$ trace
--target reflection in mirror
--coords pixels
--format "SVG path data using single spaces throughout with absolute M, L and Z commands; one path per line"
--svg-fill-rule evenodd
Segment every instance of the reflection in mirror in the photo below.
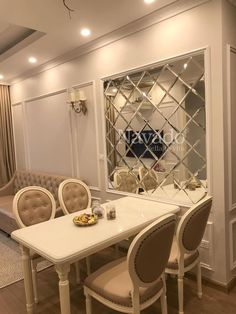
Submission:
M 159 66 L 148 68 L 138 72 L 133 72 L 123 77 L 107 79 L 104 83 L 107 158 L 109 187 L 116 190 L 144 195 L 162 199 L 170 199 L 185 203 L 195 203 L 205 195 L 207 190 L 206 171 L 206 137 L 205 104 L 204 59 L 204 54 L 190 56 Z

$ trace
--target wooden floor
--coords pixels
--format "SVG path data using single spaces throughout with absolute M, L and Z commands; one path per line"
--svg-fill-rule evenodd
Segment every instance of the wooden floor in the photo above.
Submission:
M 203 296 L 202 300 L 199 300 L 196 295 L 196 283 L 190 279 L 185 279 L 185 314 L 236 314 L 236 288 L 232 290 L 230 294 L 226 294 L 210 287 L 203 286 Z M 57 284 L 58 282 L 58 278 L 53 267 L 51 267 L 39 273 L 38 279 L 38 283 L 40 295 L 39 294 L 40 301 L 36 309 L 36 313 L 51 314 L 60 314 L 60 309 Z M 25 303 L 25 298 L 23 281 L 11 285 L 0 290 L 0 314 L 26 314 Z M 80 313 L 85 314 L 85 302 L 82 288 L 76 285 L 74 279 L 74 270 L 72 269 L 70 274 L 71 302 L 71 313 L 76 314 Z M 168 278 L 167 282 L 168 314 L 177 314 L 177 286 L 175 278 Z M 92 257 L 92 267 L 96 268 L 112 259 L 111 257 L 115 251 L 109 249 L 99 254 Z M 117 312 L 113 311 L 94 301 L 93 304 L 93 314 L 112 314 Z M 144 314 L 154 314 L 161 313 L 159 302 L 156 302 L 156 304 L 143 311 Z

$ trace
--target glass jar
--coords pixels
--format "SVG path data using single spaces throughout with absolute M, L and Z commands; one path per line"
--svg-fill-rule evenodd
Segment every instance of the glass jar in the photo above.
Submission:
M 92 205 L 92 213 L 96 215 L 97 215 L 98 218 L 103 218 L 104 216 L 104 210 L 99 201 L 100 200 L 93 200 Z
M 116 218 L 116 210 L 115 205 L 109 204 L 106 206 L 106 215 L 108 220 L 112 220 Z

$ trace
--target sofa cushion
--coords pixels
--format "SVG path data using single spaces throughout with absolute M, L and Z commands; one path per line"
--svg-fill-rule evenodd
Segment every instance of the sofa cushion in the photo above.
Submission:
M 21 189 L 28 186 L 40 186 L 46 189 L 51 192 L 56 202 L 56 207 L 59 207 L 58 194 L 58 190 L 59 184 L 63 181 L 69 177 L 67 177 L 54 175 L 53 174 L 37 172 L 23 171 L 17 171 L 16 174 L 14 182 L 14 193 L 16 193 Z
M 60 207 L 58 199 L 58 188 L 60 183 L 69 177 L 60 176 L 47 173 L 29 171 L 25 171 L 17 170 L 15 174 L 12 179 L 7 186 L 1 188 L 0 205 L 0 230 L 1 230 L 9 234 L 14 230 L 18 229 L 15 219 L 12 212 L 12 207 L 14 195 L 21 189 L 28 186 L 40 186 L 49 190 L 52 194 L 56 202 L 56 213 L 55 217 L 61 216 L 63 213 Z

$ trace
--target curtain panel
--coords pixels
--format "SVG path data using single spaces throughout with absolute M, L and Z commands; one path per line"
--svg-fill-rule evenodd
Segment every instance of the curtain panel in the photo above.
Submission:
M 14 146 L 13 129 L 12 120 L 11 107 L 10 94 L 10 90 L 9 86 L 0 85 L 0 186 L 1 186 L 7 183 L 13 175 L 15 171 L 15 157 Z

